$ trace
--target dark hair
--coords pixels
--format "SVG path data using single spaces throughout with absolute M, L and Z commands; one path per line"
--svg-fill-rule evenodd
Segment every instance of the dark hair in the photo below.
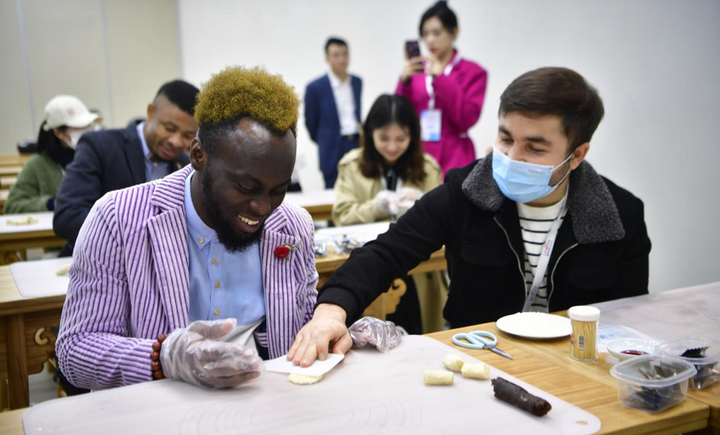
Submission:
M 348 46 L 346 42 L 342 39 L 335 37 L 329 37 L 325 45 L 325 51 L 326 55 L 328 54 L 328 50 L 330 45 L 335 44 L 347 47 Z
M 240 121 L 245 118 L 250 118 L 254 120 L 263 127 L 267 129 L 272 135 L 278 138 L 283 138 L 287 132 L 278 130 L 266 122 L 260 121 L 252 116 L 243 114 L 238 116 L 215 123 L 200 125 L 197 136 L 199 140 L 202 144 L 205 151 L 208 155 L 215 155 L 218 144 L 234 133 L 237 129 Z M 295 136 L 295 132 L 291 130 L 291 133 Z
M 603 103 L 596 89 L 587 83 L 581 75 L 574 71 L 567 68 L 555 67 L 545 67 L 528 72 L 515 79 L 501 95 L 499 113 L 500 117 L 513 111 L 532 117 L 551 115 L 560 117 L 572 152 L 582 144 L 590 141 L 604 115 Z
M 163 84 L 156 94 L 156 98 L 161 95 L 165 96 L 168 100 L 185 112 L 191 115 L 194 115 L 194 109 L 199 89 L 193 85 L 182 80 L 175 80 Z
M 371 108 L 363 125 L 363 151 L 359 166 L 362 174 L 369 178 L 376 178 L 381 176 L 382 172 L 383 158 L 376 149 L 373 137 L 373 131 L 395 122 L 403 128 L 407 128 L 410 135 L 410 143 L 407 150 L 397 161 L 394 166 L 397 173 L 402 179 L 421 183 L 425 178 L 423 149 L 420 137 L 420 127 L 416 111 L 410 102 L 402 96 L 385 94 L 377 98 Z
M 37 140 L 37 153 L 41 153 L 45 152 L 49 149 L 54 145 L 63 146 L 62 142 L 54 133 L 54 129 L 45 130 L 44 127 L 47 124 L 44 122 L 40 127 Z M 64 133 L 67 129 L 67 126 L 55 127 Z
M 54 129 L 45 130 L 44 128 L 47 123 L 43 122 L 39 129 L 37 140 L 37 154 L 45 154 L 52 160 L 64 168 L 71 162 L 74 156 L 74 150 L 66 148 L 63 143 L 54 133 Z M 67 129 L 67 126 L 55 127 L 64 133 Z
M 419 33 L 422 38 L 423 26 L 427 20 L 436 17 L 440 20 L 444 28 L 449 32 L 455 31 L 458 27 L 458 22 L 455 14 L 447 5 L 447 1 L 438 1 L 422 15 L 419 27 Z

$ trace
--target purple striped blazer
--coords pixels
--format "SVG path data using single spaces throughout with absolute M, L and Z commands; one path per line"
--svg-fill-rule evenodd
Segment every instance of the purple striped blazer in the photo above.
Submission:
M 97 202 L 83 224 L 74 249 L 73 263 L 69 273 L 70 283 L 62 315 L 56 350 L 61 371 L 75 386 L 93 389 L 101 389 L 152 380 L 150 361 L 151 347 L 157 336 L 187 326 L 189 307 L 189 254 L 184 202 L 184 181 L 192 169 L 188 166 L 162 179 L 109 193 Z M 313 223 L 306 210 L 283 202 L 266 220 L 260 243 L 266 310 L 267 336 L 258 338 L 266 342 L 271 359 L 287 353 L 298 331 L 311 318 L 316 300 L 318 275 L 315 267 L 313 243 Z M 286 243 L 300 246 L 287 257 L 281 260 L 274 255 L 274 248 Z

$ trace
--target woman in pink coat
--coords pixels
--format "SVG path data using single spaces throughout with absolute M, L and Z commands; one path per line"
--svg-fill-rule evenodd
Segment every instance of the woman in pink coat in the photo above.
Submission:
M 420 116 L 423 137 L 424 151 L 433 156 L 441 166 L 443 173 L 452 168 L 465 166 L 475 160 L 474 144 L 468 136 L 468 131 L 478 120 L 482 109 L 487 83 L 487 72 L 476 63 L 463 59 L 453 45 L 458 33 L 457 17 L 444 1 L 440 1 L 423 14 L 419 28 L 421 37 L 430 54 L 426 56 L 412 56 L 406 60 L 396 92 L 411 101 Z

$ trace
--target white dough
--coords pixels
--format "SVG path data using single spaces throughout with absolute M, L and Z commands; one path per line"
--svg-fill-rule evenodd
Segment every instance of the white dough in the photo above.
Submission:
M 424 381 L 426 385 L 453 385 L 454 374 L 452 372 L 441 370 L 425 370 L 424 375 Z
M 12 225 L 16 226 L 27 225 L 33 224 L 38 222 L 37 218 L 33 216 L 26 216 L 22 217 L 10 218 L 6 220 L 7 225 Z
M 454 354 L 448 354 L 443 357 L 442 362 L 445 367 L 450 370 L 454 372 L 460 372 L 462 368 L 465 361 L 461 359 L 458 355 Z
M 476 363 L 465 363 L 462 367 L 461 372 L 463 377 L 469 378 L 473 378 L 485 380 L 489 379 L 490 375 L 490 366 L 483 362 Z
M 298 385 L 309 385 L 314 384 L 322 380 L 323 376 L 312 376 L 292 373 L 288 376 L 288 380 L 292 383 Z
M 62 267 L 55 272 L 57 276 L 63 276 L 67 275 L 69 271 L 70 265 L 67 265 Z

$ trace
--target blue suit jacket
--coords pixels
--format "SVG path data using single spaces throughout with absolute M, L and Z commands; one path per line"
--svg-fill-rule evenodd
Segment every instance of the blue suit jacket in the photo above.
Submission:
M 337 165 L 340 159 L 350 148 L 344 149 L 340 134 L 340 122 L 332 88 L 327 74 L 308 84 L 305 95 L 305 118 L 306 126 L 310 133 L 312 140 L 319 145 L 319 158 L 320 168 L 323 173 L 331 173 L 337 171 Z M 359 77 L 350 75 L 355 103 L 355 113 L 357 122 L 360 124 L 362 81 Z
M 72 162 L 68 165 L 56 198 L 53 222 L 53 229 L 56 235 L 67 240 L 73 246 L 83 223 L 94 203 L 107 192 L 128 187 L 146 182 L 145 166 L 142 145 L 136 129 L 139 122 L 132 122 L 124 129 L 113 129 L 83 134 L 79 142 Z M 189 163 L 189 157 L 183 153 L 172 163 L 173 171 L 181 168 Z

